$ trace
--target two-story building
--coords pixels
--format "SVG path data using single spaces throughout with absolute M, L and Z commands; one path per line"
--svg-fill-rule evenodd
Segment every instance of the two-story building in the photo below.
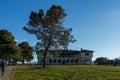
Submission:
M 53 51 L 49 51 L 49 53 L 47 53 L 46 58 L 46 64 L 54 65 L 67 64 L 91 64 L 92 62 L 93 53 L 94 51 L 82 49 L 80 51 L 76 50 L 65 50 Z M 43 59 L 44 57 L 42 53 L 44 52 L 42 51 L 37 51 L 36 54 L 37 52 L 38 64 L 43 64 Z M 56 53 L 55 52 L 59 54 L 57 55 L 53 54 Z

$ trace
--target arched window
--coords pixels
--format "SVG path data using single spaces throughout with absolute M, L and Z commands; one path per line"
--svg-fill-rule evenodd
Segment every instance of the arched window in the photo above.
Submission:
M 54 59 L 54 63 L 56 63 L 56 59 Z
M 52 59 L 49 59 L 49 63 L 52 63 Z
M 68 58 L 66 62 L 69 63 L 69 59 Z
M 71 63 L 73 63 L 73 59 L 71 59 Z
M 61 63 L 61 59 L 58 59 L 58 63 Z
M 62 64 L 65 64 L 65 59 L 62 59 Z
M 78 63 L 78 61 L 79 60 L 75 59 L 75 63 Z

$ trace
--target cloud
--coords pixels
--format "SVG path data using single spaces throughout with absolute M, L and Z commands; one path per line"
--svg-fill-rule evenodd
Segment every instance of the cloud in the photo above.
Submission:
M 14 40 L 17 42 L 19 42 L 19 40 L 17 39 Z
M 16 39 L 14 40 L 18 43 L 20 43 L 28 40 L 25 39 L 21 40 Z

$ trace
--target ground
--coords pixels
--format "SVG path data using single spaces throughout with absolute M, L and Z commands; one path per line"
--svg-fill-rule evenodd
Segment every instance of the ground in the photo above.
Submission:
M 12 70 L 13 66 L 8 66 L 6 69 L 6 71 L 3 77 L 0 73 L 0 80 L 9 80 L 10 74 Z

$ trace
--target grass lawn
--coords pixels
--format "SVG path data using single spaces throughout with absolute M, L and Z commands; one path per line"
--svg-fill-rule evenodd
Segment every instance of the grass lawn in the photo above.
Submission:
M 44 68 L 41 67 L 43 66 L 18 66 L 14 67 L 13 72 L 12 72 L 10 80 L 120 80 L 120 67 L 118 66 L 103 66 L 87 65 L 54 65 L 56 66 L 51 65 L 44 69 Z

